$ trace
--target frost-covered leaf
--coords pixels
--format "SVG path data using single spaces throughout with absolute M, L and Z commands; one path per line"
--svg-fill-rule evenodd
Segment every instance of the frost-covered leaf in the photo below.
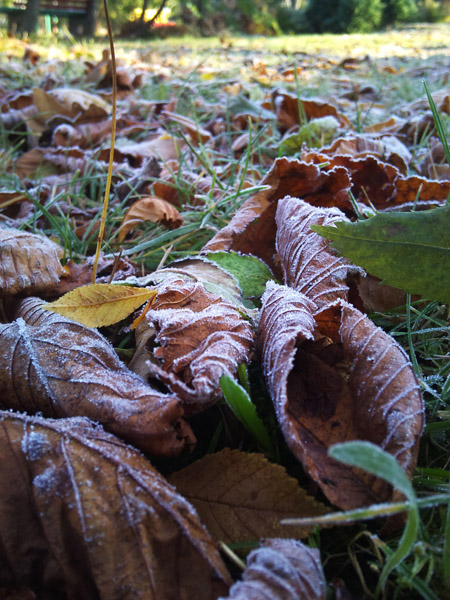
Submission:
M 147 313 L 144 321 L 136 328 L 137 350 L 129 367 L 145 377 L 155 378 L 166 385 L 183 400 L 186 411 L 193 412 L 204 409 L 222 397 L 220 386 L 220 377 L 225 374 L 233 376 L 241 362 L 247 363 L 252 353 L 253 341 L 253 332 L 250 324 L 233 305 L 206 291 L 200 283 L 184 282 L 179 280 L 168 282 L 165 288 L 159 291 L 156 301 Z
M 420 294 L 428 298 L 450 304 L 450 285 L 448 275 L 450 267 L 450 241 L 448 233 L 450 226 L 450 205 L 427 211 L 390 213 L 379 213 L 372 218 L 354 223 L 337 222 L 331 227 L 315 227 L 314 230 L 331 240 L 334 247 L 342 254 L 374 275 L 380 277 L 386 283 L 414 294 Z
M 56 301 L 43 305 L 44 309 L 55 312 L 89 327 L 99 327 L 116 323 L 124 319 L 148 300 L 156 296 L 156 290 L 152 289 L 112 284 L 93 284 L 79 287 L 67 293 Z
M 0 447 L 1 451 L 0 482 L 2 493 L 0 504 L 0 570 L 2 587 L 11 589 L 28 586 L 41 598 L 66 598 L 72 600 L 191 600 L 195 598 L 214 599 L 226 592 L 230 577 L 212 541 L 191 505 L 175 491 L 141 454 L 87 419 L 79 418 L 55 420 L 32 417 L 0 411 Z
M 327 596 L 327 586 L 322 567 L 319 550 L 311 548 L 296 540 L 274 539 L 268 539 L 263 541 L 260 547 L 250 553 L 247 559 L 247 568 L 243 575 L 242 580 L 234 584 L 231 588 L 228 596 L 219 600 L 286 600 L 325 600 Z
M 347 220 L 345 216 L 338 208 L 323 209 L 313 207 L 309 204 L 296 198 L 287 197 L 279 200 L 276 215 L 277 230 L 276 241 L 276 247 L 281 263 L 285 284 L 304 294 L 319 307 L 340 298 L 347 300 L 349 291 L 348 280 L 358 269 L 337 254 L 323 238 L 311 230 L 311 225 L 330 225 L 337 221 Z
M 14 229 L 0 229 L 0 296 L 14 295 L 19 293 L 36 294 L 45 291 L 46 287 L 57 283 L 63 270 L 58 257 L 61 250 L 55 243 L 42 236 Z
M 153 222 L 161 222 L 165 225 L 171 227 L 178 227 L 183 224 L 183 220 L 178 210 L 173 205 L 162 199 L 152 196 L 147 196 L 135 201 L 126 212 L 118 233 L 118 241 L 121 242 L 125 239 L 126 235 L 141 223 L 146 221 Z
M 56 314 L 42 309 L 39 300 L 31 298 L 20 303 L 16 314 L 17 320 L 9 324 L 0 325 L 0 351 L 3 358 L 0 365 L 0 408 L 41 414 L 48 417 L 86 416 L 103 424 L 110 431 L 148 453 L 168 455 L 178 454 L 186 444 L 191 445 L 195 440 L 189 426 L 182 419 L 183 410 L 177 397 L 163 394 L 149 386 L 119 360 L 111 345 L 98 332 Z
M 343 300 L 339 300 L 316 313 L 314 304 L 303 295 L 291 289 L 270 282 L 264 295 L 260 323 L 260 345 L 265 375 L 283 434 L 292 451 L 312 477 L 320 486 L 331 502 L 344 509 L 392 499 L 392 491 L 386 483 L 367 474 L 338 464 L 328 456 L 327 449 L 334 443 L 358 439 L 372 442 L 393 455 L 410 478 L 417 460 L 418 444 L 423 426 L 423 404 L 417 380 L 405 353 L 395 341 L 355 308 Z
M 268 537 L 306 537 L 312 530 L 282 526 L 279 522 L 288 515 L 316 516 L 326 513 L 326 507 L 315 500 L 299 487 L 298 482 L 287 474 L 283 467 L 269 462 L 262 454 L 246 453 L 236 450 L 225 449 L 215 454 L 209 454 L 187 467 L 169 476 L 169 482 L 175 486 L 178 492 L 190 501 L 196 508 L 202 521 L 215 540 L 228 543 L 250 541 Z

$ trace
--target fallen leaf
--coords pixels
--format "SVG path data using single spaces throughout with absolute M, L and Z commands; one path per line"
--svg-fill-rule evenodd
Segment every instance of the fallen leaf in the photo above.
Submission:
M 234 276 L 238 282 L 243 295 L 247 298 L 253 298 L 261 296 L 264 291 L 267 281 L 273 279 L 273 274 L 264 262 L 254 256 L 235 253 L 236 252 L 211 252 L 206 255 L 208 260 L 219 265 L 223 269 Z
M 160 600 L 201 598 L 214 600 L 221 593 L 226 593 L 230 578 L 215 547 L 190 504 L 176 493 L 142 455 L 88 420 L 80 418 L 55 420 L 24 416 L 2 411 L 0 415 L 0 443 L 2 458 L 0 472 L 2 499 L 0 506 L 0 536 L 2 540 L 2 584 L 14 589 L 26 585 L 38 594 L 39 598 L 55 597 L 76 600 L 104 599 L 113 600 L 137 599 Z
M 181 419 L 183 412 L 178 399 L 172 395 L 165 395 L 150 387 L 119 360 L 111 345 L 95 330 L 87 328 L 63 317 L 42 309 L 39 300 L 31 298 L 19 304 L 16 314 L 17 320 L 9 324 L 0 325 L 0 346 L 3 359 L 0 368 L 0 404 L 1 408 L 42 414 L 49 417 L 86 416 L 104 425 L 106 429 L 150 454 L 176 455 L 184 448 L 185 444 L 192 445 L 195 439 L 188 425 Z
M 0 277 L 0 296 L 14 295 L 19 293 L 38 294 L 48 286 L 57 283 L 63 270 L 59 260 L 61 249 L 46 237 L 14 229 L 6 229 L 0 228 L 0 262 L 1 266 Z
M 202 252 L 233 251 L 256 256 L 263 260 L 277 277 L 279 271 L 274 260 L 276 228 L 275 219 L 276 208 L 278 200 L 288 195 L 304 199 L 316 206 L 336 206 L 342 210 L 354 213 L 348 195 L 351 184 L 347 169 L 341 168 L 332 169 L 328 172 L 320 170 L 315 164 L 284 158 L 280 158 L 275 161 L 271 169 L 261 181 L 261 185 L 269 187 L 249 197 L 227 225 L 219 232 L 203 247 Z
M 243 575 L 242 580 L 234 584 L 231 588 L 228 596 L 218 600 L 261 600 L 267 598 L 273 600 L 325 600 L 327 596 L 327 586 L 321 563 L 319 550 L 307 546 L 296 540 L 268 539 L 263 541 L 260 547 L 250 553 L 247 559 L 247 568 Z
M 420 294 L 427 298 L 450 304 L 450 286 L 448 282 L 448 272 L 450 264 L 450 243 L 448 235 L 450 216 L 450 205 L 429 210 L 406 212 L 378 213 L 372 218 L 354 223 L 335 222 L 332 227 L 314 227 L 315 231 L 327 237 L 340 252 L 388 284 L 414 294 Z
M 302 111 L 307 120 L 315 119 L 330 116 L 335 117 L 341 126 L 349 127 L 350 123 L 347 117 L 336 108 L 333 104 L 321 99 L 305 99 L 279 90 L 275 90 L 272 95 L 272 101 L 279 125 L 285 130 L 287 130 L 296 125 L 300 125 L 299 106 L 302 106 Z
M 151 196 L 147 196 L 135 201 L 126 212 L 119 230 L 118 237 L 118 241 L 121 242 L 125 239 L 126 235 L 138 225 L 144 221 L 157 222 L 162 222 L 165 226 L 177 228 L 183 224 L 183 220 L 178 210 L 171 204 L 157 197 Z
M 276 215 L 277 230 L 276 239 L 276 247 L 283 271 L 284 284 L 304 294 L 315 303 L 317 307 L 321 307 L 339 298 L 348 300 L 349 282 L 352 276 L 363 272 L 338 255 L 325 240 L 311 229 L 311 225 L 331 225 L 337 221 L 347 221 L 345 216 L 338 208 L 315 208 L 300 199 L 287 197 L 279 200 Z
M 137 364 L 145 366 L 146 371 L 139 370 L 140 375 L 163 383 L 183 400 L 185 411 L 191 413 L 200 411 L 215 403 L 222 395 L 219 379 L 223 375 L 233 376 L 239 364 L 248 362 L 252 353 L 253 341 L 253 332 L 250 324 L 231 303 L 220 300 L 220 296 L 208 293 L 200 283 L 177 281 L 168 281 L 165 288 L 158 290 L 156 301 L 147 313 L 145 319 L 136 329 L 137 349 L 129 368 L 135 369 Z
M 46 310 L 55 312 L 89 327 L 100 327 L 116 323 L 124 319 L 148 300 L 156 296 L 156 290 L 145 288 L 111 284 L 92 284 L 81 286 L 67 293 L 56 301 L 42 305 Z
M 281 526 L 280 521 L 288 515 L 316 516 L 324 514 L 327 510 L 324 505 L 316 501 L 298 486 L 298 482 L 287 474 L 283 467 L 269 462 L 262 454 L 252 454 L 226 448 L 215 454 L 209 454 L 185 468 L 170 475 L 168 479 L 181 495 L 191 502 L 198 512 L 203 523 L 215 540 L 233 543 L 255 540 L 268 537 L 306 537 L 313 529 L 304 529 Z
M 372 503 L 388 501 L 392 498 L 392 490 L 386 483 L 363 472 L 343 466 L 329 457 L 327 451 L 332 444 L 356 439 L 370 441 L 393 455 L 410 478 L 417 460 L 418 444 L 423 426 L 423 404 L 418 383 L 411 365 L 405 353 L 397 343 L 355 308 L 341 299 L 316 313 L 314 304 L 295 290 L 269 282 L 264 296 L 259 328 L 260 344 L 264 372 L 282 431 L 288 445 L 331 502 L 345 510 Z

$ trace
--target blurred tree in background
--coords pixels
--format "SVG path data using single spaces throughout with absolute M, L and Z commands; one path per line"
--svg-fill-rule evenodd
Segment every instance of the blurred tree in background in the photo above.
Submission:
M 444 19 L 450 12 L 450 0 L 164 0 L 108 0 L 114 27 L 128 35 L 157 35 L 163 33 L 164 19 L 157 22 L 158 27 L 152 27 L 151 19 L 163 3 L 172 23 L 178 23 L 168 33 L 189 33 L 195 35 L 219 35 L 223 32 L 268 35 L 282 33 L 330 32 L 337 33 L 367 32 L 404 23 L 426 21 L 434 22 Z M 143 9 L 149 9 L 146 13 Z

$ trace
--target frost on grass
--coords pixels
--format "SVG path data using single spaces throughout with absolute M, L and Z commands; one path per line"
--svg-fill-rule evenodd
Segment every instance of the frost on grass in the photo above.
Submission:
M 392 499 L 392 489 L 384 482 L 356 469 L 351 469 L 331 459 L 327 453 L 329 447 L 335 443 L 360 439 L 377 444 L 395 457 L 410 478 L 417 462 L 418 445 L 423 426 L 423 403 L 417 379 L 406 355 L 397 343 L 355 308 L 342 299 L 313 314 L 314 304 L 299 292 L 270 282 L 264 295 L 259 328 L 259 344 L 265 376 L 281 428 L 288 445 L 310 475 L 320 486 L 331 502 L 344 509 Z
M 119 360 L 113 348 L 99 332 L 76 323 L 57 314 L 46 311 L 39 307 L 40 300 L 30 298 L 19 303 L 14 323 L 0 325 L 0 353 L 3 359 L 0 366 L 0 407 L 35 414 L 39 412 L 48 417 L 86 416 L 103 424 L 105 428 L 150 454 L 177 455 L 185 445 L 194 443 L 195 439 L 189 426 L 182 418 L 183 412 L 179 399 L 172 394 L 167 395 L 153 389 Z
M 160 600 L 172 598 L 213 600 L 228 590 L 229 576 L 211 538 L 200 522 L 194 508 L 175 491 L 141 454 L 87 419 L 79 418 L 52 420 L 0 411 L 0 484 L 2 491 L 0 506 L 0 570 L 3 590 L 13 590 L 25 586 L 38 593 L 39 597 L 66 598 L 73 600 Z M 45 454 L 29 456 L 30 440 L 45 440 Z

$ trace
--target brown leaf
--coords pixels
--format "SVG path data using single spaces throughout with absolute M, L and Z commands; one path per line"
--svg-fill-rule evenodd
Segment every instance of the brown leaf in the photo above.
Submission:
M 329 500 L 344 510 L 391 499 L 392 491 L 387 484 L 363 472 L 343 466 L 330 458 L 326 452 L 331 444 L 358 439 L 375 443 L 394 456 L 410 478 L 417 460 L 418 444 L 423 426 L 423 404 L 418 384 L 407 356 L 396 342 L 351 305 L 341 299 L 313 315 L 315 307 L 305 296 L 291 289 L 269 282 L 264 296 L 260 322 L 260 344 L 264 371 L 280 425 L 289 447 L 311 476 L 321 487 Z
M 45 416 L 59 418 L 69 416 L 86 416 L 104 425 L 106 429 L 148 453 L 166 455 L 176 455 L 188 444 L 193 444 L 194 438 L 189 426 L 181 419 L 183 412 L 178 399 L 172 395 L 164 395 L 148 386 L 119 360 L 112 347 L 97 331 L 78 324 L 57 314 L 46 311 L 41 308 L 37 299 L 27 299 L 20 304 L 16 314 L 17 320 L 10 324 L 0 325 L 0 346 L 3 358 L 0 368 L 0 407 L 34 414 L 40 412 Z
M 416 176 L 399 177 L 396 183 L 396 193 L 393 201 L 389 205 L 379 206 L 380 209 L 394 207 L 398 210 L 399 206 L 406 209 L 411 209 L 416 202 L 416 208 L 432 208 L 433 206 L 445 204 L 450 191 L 450 181 L 438 181 Z
M 337 167 L 343 167 L 347 169 L 350 174 L 352 183 L 351 191 L 356 199 L 363 204 L 369 204 L 368 199 L 377 209 L 381 209 L 394 197 L 396 190 L 396 182 L 399 175 L 398 169 L 392 165 L 381 161 L 373 156 L 368 156 L 361 158 L 354 158 L 350 156 L 341 155 L 327 156 L 320 151 L 319 153 L 311 152 L 302 153 L 302 160 L 318 163 L 328 162 L 326 169 L 333 169 Z M 335 205 L 342 209 L 340 205 L 336 203 Z
M 20 293 L 33 294 L 41 293 L 48 286 L 57 283 L 62 272 L 62 268 L 58 255 L 61 249 L 47 238 L 36 234 L 29 233 L 15 229 L 0 229 L 0 262 L 1 266 L 0 277 L 0 296 L 13 295 Z
M 304 294 L 315 303 L 318 308 L 340 298 L 348 300 L 349 280 L 352 274 L 363 273 L 361 269 L 351 265 L 346 259 L 340 256 L 331 247 L 327 240 L 311 230 L 311 225 L 330 225 L 337 221 L 347 220 L 344 214 L 336 208 L 322 209 L 313 207 L 307 203 L 296 198 L 287 197 L 279 200 L 276 215 L 277 230 L 276 241 L 276 248 L 280 259 L 283 272 L 284 283 L 290 287 Z
M 242 581 L 235 583 L 230 589 L 229 595 L 219 600 L 261 600 L 265 599 L 276 600 L 325 600 L 327 596 L 326 583 L 321 563 L 319 550 L 311 548 L 296 540 L 268 539 L 263 542 L 259 548 L 251 552 L 247 559 L 247 568 L 243 575 Z
M 328 102 L 320 99 L 308 99 L 298 98 L 298 96 L 275 90 L 272 95 L 272 101 L 279 125 L 281 126 L 283 130 L 288 130 L 292 127 L 300 124 L 299 111 L 299 103 L 301 103 L 303 112 L 308 121 L 312 119 L 327 116 L 332 116 L 336 118 L 341 126 L 349 127 L 350 123 L 347 117 L 339 111 L 335 106 Z
M 3 492 L 0 507 L 1 566 L 2 584 L 11 589 L 28 586 L 41 598 L 66 598 L 70 600 L 168 600 L 215 599 L 219 593 L 226 593 L 229 576 L 210 537 L 199 521 L 194 509 L 176 493 L 142 455 L 88 420 L 81 418 L 54 420 L 0 412 L 0 443 L 1 453 L 0 484 Z
M 290 515 L 315 516 L 324 514 L 327 509 L 300 488 L 297 481 L 288 475 L 283 467 L 269 462 L 262 454 L 252 454 L 226 448 L 218 453 L 209 454 L 185 468 L 169 476 L 169 482 L 176 487 L 178 492 L 193 504 L 198 512 L 203 523 L 215 540 L 230 543 L 250 541 L 268 537 L 305 537 L 313 530 L 282 526 L 279 522 Z
M 83 90 L 68 88 L 60 88 L 54 89 L 49 92 L 39 88 L 33 88 L 33 95 L 34 102 L 40 114 L 40 118 L 47 122 L 54 115 L 66 117 L 71 120 L 71 124 L 92 121 L 98 121 L 103 119 L 109 115 L 111 111 L 111 107 L 97 95 L 92 94 Z
M 146 196 L 134 202 L 126 212 L 119 230 L 118 237 L 119 242 L 123 241 L 128 233 L 134 229 L 138 225 L 144 221 L 159 222 L 168 227 L 176 228 L 183 224 L 183 220 L 179 212 L 175 207 L 164 200 L 154 196 Z
M 219 380 L 223 374 L 233 376 L 239 364 L 248 361 L 252 352 L 253 334 L 250 324 L 243 318 L 235 307 L 218 296 L 205 291 L 200 283 L 178 281 L 171 281 L 160 291 L 154 304 L 147 313 L 145 319 L 136 329 L 137 351 L 130 368 L 137 362 L 142 364 L 140 353 L 144 352 L 147 371 L 145 375 L 158 380 L 166 385 L 183 400 L 185 411 L 190 413 L 202 410 L 216 402 L 222 395 Z
M 226 226 L 215 235 L 204 247 L 204 251 L 232 250 L 246 254 L 252 254 L 262 259 L 276 274 L 279 270 L 274 262 L 276 229 L 275 216 L 277 201 L 287 195 L 304 199 L 316 206 L 336 206 L 352 213 L 352 207 L 347 194 L 351 183 L 346 169 L 336 168 L 329 172 L 321 171 L 316 165 L 280 157 L 259 184 L 269 186 L 269 188 L 259 192 L 249 198 Z

